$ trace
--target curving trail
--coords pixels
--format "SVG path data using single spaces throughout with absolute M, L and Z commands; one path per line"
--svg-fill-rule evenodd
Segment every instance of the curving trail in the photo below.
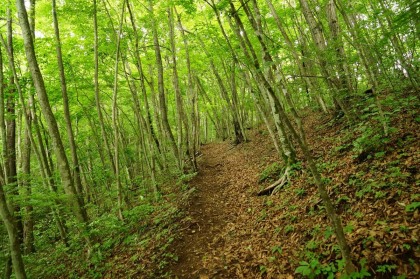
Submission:
M 197 190 L 191 199 L 187 210 L 190 218 L 184 225 L 182 238 L 175 245 L 175 252 L 179 258 L 178 262 L 171 270 L 173 278 L 198 278 L 202 279 L 209 278 L 231 278 L 227 267 L 222 265 L 229 253 L 225 241 L 229 234 L 229 226 L 238 222 L 238 208 L 242 207 L 232 195 L 252 195 L 238 192 L 236 188 L 243 188 L 257 183 L 258 167 L 250 161 L 246 151 L 238 146 L 233 146 L 228 143 L 223 143 L 214 143 L 203 146 L 199 163 L 200 173 L 190 183 L 191 187 L 195 187 Z

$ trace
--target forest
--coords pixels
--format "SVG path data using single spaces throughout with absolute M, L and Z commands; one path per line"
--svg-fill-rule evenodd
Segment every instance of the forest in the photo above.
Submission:
M 3 278 L 324 278 L 418 278 L 420 274 L 420 205 L 419 76 L 420 0 L 0 0 L 0 218 L 0 273 Z

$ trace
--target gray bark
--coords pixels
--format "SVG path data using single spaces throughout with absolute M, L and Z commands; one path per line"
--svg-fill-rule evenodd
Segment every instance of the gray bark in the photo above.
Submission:
M 68 161 L 61 138 L 56 120 L 51 108 L 43 79 L 34 50 L 33 41 L 25 5 L 23 0 L 16 0 L 16 6 L 17 8 L 24 41 L 24 46 L 29 67 L 42 111 L 47 123 L 48 130 L 53 142 L 54 153 L 55 153 L 62 182 L 65 191 L 67 195 L 73 211 L 79 221 L 83 222 L 87 222 L 87 216 L 83 201 L 78 196 L 73 181 Z

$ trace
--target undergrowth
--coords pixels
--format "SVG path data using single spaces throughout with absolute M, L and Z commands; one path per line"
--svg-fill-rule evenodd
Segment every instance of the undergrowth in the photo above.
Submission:
M 305 171 L 291 177 L 290 185 L 279 194 L 279 200 L 272 203 L 281 205 L 279 210 L 267 215 L 265 219 L 275 218 L 279 213 L 282 221 L 277 226 L 276 233 L 284 243 L 283 248 L 284 255 L 289 251 L 288 257 L 295 274 L 308 278 L 414 278 L 419 275 L 418 256 L 418 227 L 415 220 L 420 208 L 420 197 L 416 188 L 420 183 L 415 165 L 418 160 L 418 150 L 416 150 L 416 130 L 420 121 L 418 114 L 419 109 L 412 92 L 402 92 L 386 95 L 381 101 L 386 116 L 385 121 L 389 128 L 387 135 L 383 132 L 381 120 L 376 105 L 372 103 L 357 105 L 366 107 L 355 125 L 347 125 L 343 122 L 329 122 L 320 129 L 322 136 L 316 135 L 312 144 L 315 151 L 320 147 L 326 151 L 318 158 L 317 166 L 322 173 L 324 182 L 328 185 L 328 191 L 336 207 L 336 211 L 342 216 L 344 229 L 350 246 L 353 250 L 354 262 L 358 266 L 358 271 L 347 276 L 343 276 L 343 265 L 338 247 L 321 201 L 317 196 L 312 179 Z M 268 181 L 282 169 L 274 162 L 261 172 L 259 181 Z M 288 248 L 286 244 L 291 236 L 298 240 L 295 246 Z M 288 269 L 286 264 L 283 269 Z
M 176 228 L 176 222 L 182 214 L 175 204 L 166 202 L 156 203 L 145 200 L 140 204 L 123 212 L 124 221 L 119 220 L 115 211 L 97 217 L 88 227 L 88 235 L 83 235 L 75 224 L 69 224 L 69 237 L 67 246 L 61 242 L 53 241 L 51 246 L 51 241 L 55 237 L 55 227 L 49 227 L 45 224 L 39 224 L 36 231 L 39 235 L 37 244 L 38 249 L 37 253 L 25 256 L 28 267 L 28 277 L 33 278 L 109 278 L 125 276 L 145 278 L 158 278 L 169 263 L 176 260 L 176 256 L 169 253 L 168 248 L 174 239 L 174 232 Z M 91 244 L 85 242 L 89 237 Z

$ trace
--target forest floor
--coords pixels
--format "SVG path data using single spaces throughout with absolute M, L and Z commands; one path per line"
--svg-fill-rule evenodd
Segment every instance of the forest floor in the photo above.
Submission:
M 185 208 L 186 216 L 180 223 L 179 236 L 172 245 L 171 252 L 177 256 L 177 262 L 169 266 L 166 276 L 170 278 L 296 278 L 295 268 L 309 269 L 323 278 L 338 273 L 340 256 L 335 238 L 315 186 L 304 162 L 295 164 L 288 184 L 276 194 L 271 196 L 257 196 L 258 191 L 277 180 L 282 173 L 282 168 L 265 128 L 250 131 L 250 141 L 236 146 L 226 142 L 212 143 L 202 146 L 202 155 L 199 160 L 199 174 L 189 182 L 189 187 L 195 190 Z M 416 278 L 420 273 L 420 253 L 418 240 L 420 235 L 420 195 L 419 186 L 420 144 L 417 132 L 419 128 L 418 107 L 399 112 L 390 122 L 392 130 L 390 135 L 381 137 L 375 127 L 378 123 L 366 121 L 350 129 L 344 122 L 337 122 L 326 116 L 308 113 L 304 119 L 308 140 L 328 185 L 328 191 L 342 219 L 355 262 L 361 272 L 374 278 Z
M 294 164 L 287 183 L 275 195 L 257 196 L 258 192 L 279 179 L 284 169 L 265 127 L 248 130 L 248 141 L 235 146 L 228 142 L 216 142 L 203 145 L 199 159 L 199 171 L 197 175 L 187 175 L 162 187 L 163 195 L 162 201 L 127 235 L 122 236 L 121 244 L 113 248 L 103 266 L 102 278 L 128 278 L 215 279 L 302 278 L 302 273 L 312 274 L 312 278 L 340 278 L 341 258 L 335 236 L 311 175 L 301 154 L 297 149 L 298 162 Z M 341 218 L 354 261 L 360 272 L 357 278 L 418 278 L 420 271 L 420 188 L 420 147 L 419 132 L 420 124 L 418 96 L 416 92 L 402 95 L 388 96 L 390 100 L 384 100 L 384 109 L 389 118 L 390 133 L 386 137 L 381 131 L 381 125 L 377 118 L 377 113 L 367 104 L 359 122 L 349 127 L 344 118 L 338 120 L 316 112 L 307 111 L 303 116 L 307 139 L 336 210 Z
M 258 183 L 259 168 L 256 162 L 252 162 L 253 154 L 226 142 L 206 144 L 202 149 L 202 155 L 199 161 L 200 167 L 200 174 L 189 183 L 197 191 L 191 199 L 187 208 L 188 220 L 185 224 L 183 235 L 174 248 L 174 253 L 179 256 L 179 261 L 173 268 L 173 273 L 176 278 L 213 278 L 217 276 L 221 278 L 229 278 L 229 270 L 222 265 L 215 267 L 211 265 L 216 261 L 225 262 L 229 252 L 225 239 L 234 237 L 237 242 L 243 241 L 235 237 L 232 233 L 236 225 L 241 222 L 240 215 L 247 211 L 247 203 L 242 203 L 241 198 L 256 198 L 245 191 Z

